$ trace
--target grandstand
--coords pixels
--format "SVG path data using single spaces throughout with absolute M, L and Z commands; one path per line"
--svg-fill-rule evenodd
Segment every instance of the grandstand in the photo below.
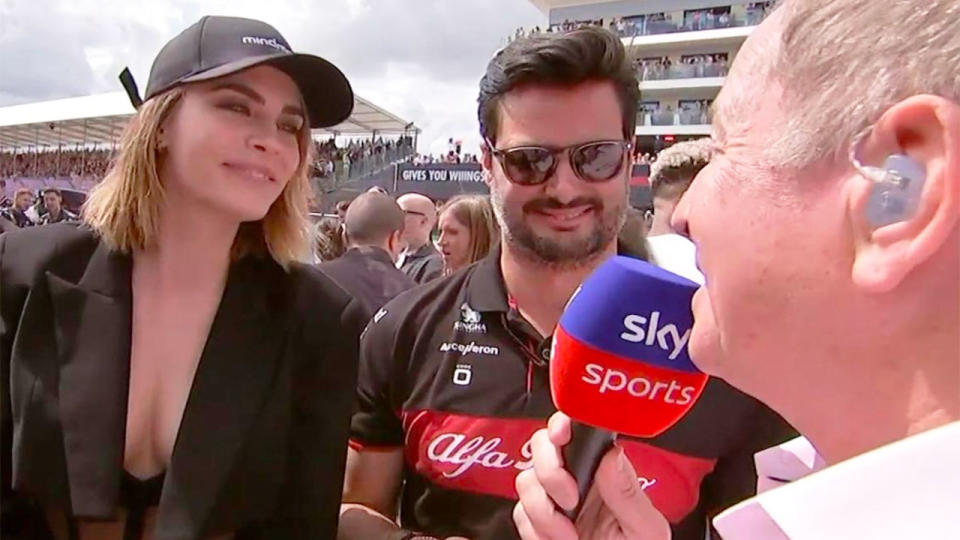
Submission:
M 710 106 L 722 86 L 728 70 L 743 43 L 770 9 L 773 2 L 750 0 L 529 0 L 548 17 L 550 29 L 561 29 L 582 24 L 595 24 L 611 30 L 620 36 L 634 64 L 640 84 L 641 98 L 638 108 L 635 148 L 638 153 L 652 155 L 676 142 L 708 136 L 710 132 Z
M 50 186 L 73 192 L 86 192 L 104 175 L 114 148 L 134 110 L 124 92 L 113 92 L 104 94 L 0 107 L 0 177 L 4 180 L 3 193 L 8 197 L 18 188 L 37 190 Z M 377 173 L 415 153 L 418 127 L 359 96 L 355 96 L 354 111 L 347 120 L 335 127 L 313 130 L 318 158 L 313 169 L 314 186 L 319 196 L 337 190 L 339 186 Z

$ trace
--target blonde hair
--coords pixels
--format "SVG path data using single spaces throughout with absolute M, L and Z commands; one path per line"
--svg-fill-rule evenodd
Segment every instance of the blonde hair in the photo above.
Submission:
M 777 58 L 772 66 L 783 88 L 783 109 L 789 112 L 789 118 L 772 150 L 776 163 L 801 168 L 829 156 L 843 160 L 850 144 L 857 134 L 878 120 L 883 112 L 900 101 L 914 95 L 931 93 L 960 103 L 960 5 L 954 0 L 829 0 L 788 0 L 783 6 L 785 18 Z
M 485 257 L 495 245 L 499 237 L 499 229 L 488 197 L 477 195 L 458 195 L 446 203 L 440 210 L 440 216 L 449 212 L 454 218 L 468 229 L 470 235 L 469 256 L 467 264 L 471 264 Z
M 667 186 L 677 186 L 680 196 L 689 186 L 697 174 L 708 164 L 714 153 L 715 145 L 711 138 L 702 138 L 696 140 L 679 142 L 663 150 L 657 155 L 657 159 L 650 167 L 650 175 L 649 180 L 653 196 L 659 196 Z
M 183 87 L 178 87 L 152 98 L 143 104 L 127 125 L 122 135 L 116 155 L 106 176 L 90 193 L 82 209 L 82 218 L 110 248 L 127 253 L 148 248 L 155 244 L 159 226 L 159 218 L 164 196 L 164 188 L 158 175 L 159 141 L 160 127 L 183 96 Z M 241 224 L 231 249 L 231 256 L 235 260 L 250 254 L 268 254 L 285 269 L 291 262 L 303 260 L 310 252 L 310 234 L 307 207 L 310 188 L 308 176 L 312 148 L 309 127 L 306 122 L 299 135 L 300 162 L 294 174 L 262 220 Z

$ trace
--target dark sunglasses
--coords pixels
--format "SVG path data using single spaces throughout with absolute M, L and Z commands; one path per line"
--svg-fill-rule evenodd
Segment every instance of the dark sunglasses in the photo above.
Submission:
M 509 181 L 517 184 L 530 186 L 544 183 L 554 174 L 560 161 L 559 155 L 567 151 L 570 165 L 577 177 L 586 182 L 595 183 L 609 181 L 623 169 L 624 159 L 632 145 L 623 140 L 597 141 L 560 148 L 552 148 L 533 146 L 525 146 L 506 149 L 496 149 L 489 140 L 484 140 L 493 155 L 500 163 Z

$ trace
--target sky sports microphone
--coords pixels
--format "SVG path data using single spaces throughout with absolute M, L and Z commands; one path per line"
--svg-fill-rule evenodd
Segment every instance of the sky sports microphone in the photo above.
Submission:
M 693 322 L 691 303 L 697 284 L 663 269 L 633 258 L 617 256 L 608 260 L 590 275 L 569 301 L 555 332 L 550 367 L 551 390 L 555 406 L 573 419 L 571 443 L 563 448 L 565 467 L 577 480 L 579 496 L 578 508 L 565 513 L 573 521 L 578 515 L 601 458 L 611 447 L 616 433 L 645 438 L 657 436 L 675 424 L 695 404 L 707 381 L 707 376 L 698 370 L 690 360 L 687 347 Z

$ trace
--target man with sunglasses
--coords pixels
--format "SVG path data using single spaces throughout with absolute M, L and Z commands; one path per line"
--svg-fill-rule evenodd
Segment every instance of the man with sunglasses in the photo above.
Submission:
M 598 27 L 519 39 L 491 60 L 480 86 L 479 110 L 484 172 L 501 230 L 500 248 L 471 268 L 400 295 L 376 315 L 362 338 L 359 377 L 359 409 L 353 418 L 340 529 L 341 537 L 410 538 L 422 533 L 442 538 L 454 535 L 476 539 L 517 537 L 512 518 L 517 473 L 532 466 L 529 439 L 555 410 L 549 388 L 550 337 L 567 300 L 586 275 L 620 248 L 616 240 L 626 212 L 638 84 L 619 39 Z M 752 453 L 788 438 L 783 422 L 755 401 L 714 380 L 688 417 L 657 439 L 622 441 L 637 461 L 638 481 L 674 523 L 675 538 L 703 539 L 707 512 L 735 499 L 751 495 L 754 484 Z M 401 530 L 395 526 L 398 499 Z
M 437 222 L 437 216 L 436 207 L 433 201 L 424 195 L 416 193 L 408 193 L 399 197 L 397 201 L 405 215 L 403 239 L 407 244 L 407 248 L 401 256 L 399 266 L 403 272 L 409 276 L 417 283 L 424 283 L 439 277 L 442 273 L 442 260 L 440 254 L 432 244 L 431 235 Z

